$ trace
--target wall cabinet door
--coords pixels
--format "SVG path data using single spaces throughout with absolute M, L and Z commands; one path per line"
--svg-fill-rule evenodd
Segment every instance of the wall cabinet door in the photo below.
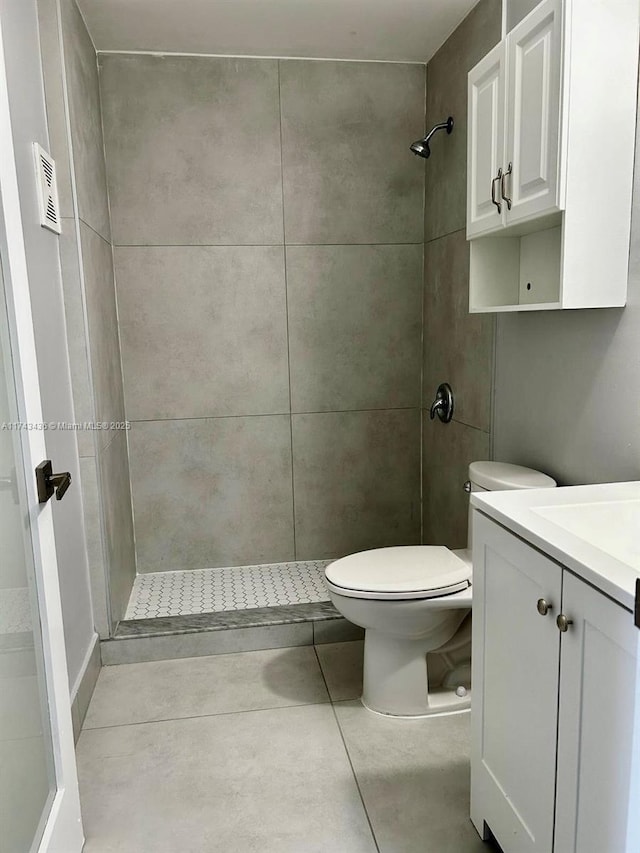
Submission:
M 558 678 L 560 634 L 554 622 L 560 609 L 562 568 L 479 513 L 474 511 L 474 575 L 472 747 L 471 818 L 482 836 L 486 822 L 505 851 L 550 853 L 553 844 Z M 545 616 L 538 611 L 538 602 L 542 599 L 550 606 Z
M 558 210 L 559 202 L 558 170 L 562 16 L 560 0 L 545 0 L 511 32 L 507 39 L 507 66 L 508 72 L 506 161 L 503 165 L 506 174 L 503 184 L 507 225 Z
M 583 853 L 632 853 L 628 809 L 640 810 L 640 803 L 630 804 L 629 798 L 635 705 L 636 663 L 638 644 L 638 630 L 634 625 L 632 614 L 574 576 L 564 572 L 563 613 L 574 622 L 562 637 L 558 745 L 555 851 L 579 851 Z
M 468 141 L 467 208 L 467 236 L 469 237 L 501 229 L 504 224 L 504 205 L 500 198 L 500 181 L 498 174 L 503 165 L 504 154 L 505 90 L 505 44 L 501 41 L 470 73 L 468 79 Z

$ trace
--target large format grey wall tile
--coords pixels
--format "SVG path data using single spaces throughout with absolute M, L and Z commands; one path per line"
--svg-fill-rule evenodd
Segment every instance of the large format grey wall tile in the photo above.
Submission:
M 96 420 L 101 422 L 122 421 L 124 417 L 124 405 L 120 358 L 120 352 L 111 246 L 81 221 L 80 230 L 88 321 Z M 105 447 L 112 437 L 107 430 L 98 434 L 99 447 Z
M 285 278 L 282 247 L 132 247 L 116 249 L 116 270 L 127 415 L 131 419 L 156 419 L 280 413 L 289 412 Z
M 62 223 L 62 232 L 59 243 L 66 327 L 75 420 L 80 423 L 94 421 L 94 404 L 89 367 L 87 334 L 84 309 L 83 289 L 75 219 L 63 218 Z M 95 455 L 94 434 L 89 430 L 78 430 L 77 435 L 79 456 L 83 457 Z
M 99 85 L 95 50 L 74 0 L 61 0 L 62 26 L 70 115 L 71 133 L 79 217 L 109 241 L 110 237 L 109 212 L 107 194 Z
M 101 55 L 100 60 L 106 148 L 114 243 L 120 245 L 223 244 L 275 244 L 283 240 L 278 80 L 277 62 L 273 60 L 171 56 Z
M 109 616 L 107 577 L 105 567 L 105 555 L 103 549 L 103 534 L 101 518 L 101 504 L 103 497 L 100 493 L 98 482 L 97 461 L 94 456 L 80 457 L 80 471 L 83 511 L 87 543 L 87 550 L 94 622 L 95 627 L 102 640 L 111 635 L 111 624 Z
M 433 139 L 432 154 L 426 165 L 425 241 L 462 229 L 466 223 L 467 73 L 501 38 L 501 0 L 481 0 L 430 61 L 427 67 L 427 102 L 426 115 L 428 128 L 452 115 L 456 121 L 451 135 L 439 134 Z
M 425 411 L 423 438 L 423 492 L 424 536 L 423 540 L 426 544 L 443 545 L 453 548 L 466 548 L 469 498 L 462 487 L 468 478 L 468 466 L 472 461 L 489 459 L 490 441 L 488 433 L 454 421 L 444 425 L 438 419 L 431 421 Z
M 405 64 L 286 60 L 280 62 L 286 242 L 307 244 L 422 242 L 424 163 L 409 153 L 408 145 L 424 133 L 425 79 L 423 66 Z
M 354 551 L 390 545 L 413 544 L 419 542 L 420 524 L 419 446 L 420 416 L 418 409 L 310 414 L 293 416 L 294 481 L 297 556 L 300 560 L 338 557 Z
M 136 572 L 134 537 L 127 442 L 126 431 L 120 430 L 115 433 L 110 433 L 111 442 L 101 453 L 100 462 L 102 498 L 104 518 L 104 532 L 109 570 L 109 587 L 112 624 L 124 618 Z
M 133 423 L 130 435 L 131 464 L 138 570 L 142 572 L 250 564 L 293 560 L 293 541 L 290 425 L 288 416 L 263 417 L 204 419 Z
M 469 277 L 469 246 L 463 230 L 433 241 L 425 245 L 424 354 L 424 379 L 423 400 L 429 405 L 440 382 L 448 381 L 452 387 L 455 398 L 455 416 L 457 420 L 486 431 L 490 430 L 494 321 L 493 315 L 469 314 L 468 303 Z
M 382 246 L 342 246 L 288 247 L 287 252 L 287 278 L 290 344 L 292 409 L 298 412 L 414 406 L 419 405 L 420 372 L 422 245 Z

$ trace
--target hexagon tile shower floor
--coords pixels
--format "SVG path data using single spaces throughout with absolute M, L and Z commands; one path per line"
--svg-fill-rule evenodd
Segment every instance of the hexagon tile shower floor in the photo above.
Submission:
M 125 618 L 126 620 L 238 610 L 284 605 L 308 603 L 329 600 L 324 580 L 324 570 L 330 561 L 322 560 L 182 571 L 145 573 L 137 575 Z

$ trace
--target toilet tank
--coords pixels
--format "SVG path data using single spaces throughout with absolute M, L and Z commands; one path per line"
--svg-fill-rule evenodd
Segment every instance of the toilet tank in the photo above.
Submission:
M 547 488 L 557 487 L 556 481 L 548 475 L 533 469 L 513 464 L 489 461 L 478 461 L 470 463 L 468 471 L 469 480 L 465 487 L 468 492 Z M 471 553 L 472 545 L 472 509 L 469 505 L 468 522 L 468 540 L 467 549 Z

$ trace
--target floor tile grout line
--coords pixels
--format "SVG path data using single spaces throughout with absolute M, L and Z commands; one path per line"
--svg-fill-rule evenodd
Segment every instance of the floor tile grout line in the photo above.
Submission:
M 126 728 L 138 725 L 152 725 L 158 723 L 180 722 L 184 720 L 205 719 L 211 717 L 217 717 L 256 713 L 267 711 L 287 710 L 294 708 L 323 707 L 333 704 L 329 696 L 328 698 L 320 702 L 315 702 L 297 703 L 288 705 L 270 706 L 262 708 L 255 708 L 216 712 L 204 714 L 196 714 L 174 717 L 170 717 L 153 720 L 148 720 L 136 721 L 125 723 L 115 723 L 98 726 L 89 726 L 83 725 L 81 733 L 96 731 L 102 731 L 108 729 Z
M 333 715 L 338 731 L 354 780 L 357 789 L 376 850 L 380 853 L 380 849 L 366 803 L 347 745 L 335 708 L 335 703 L 331 695 L 322 666 L 316 645 L 314 644 L 313 648 L 326 689 L 329 696 Z

